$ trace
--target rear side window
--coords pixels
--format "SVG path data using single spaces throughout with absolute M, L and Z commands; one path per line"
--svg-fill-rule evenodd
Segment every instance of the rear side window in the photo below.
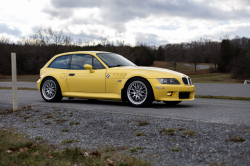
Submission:
M 69 69 L 69 63 L 70 55 L 64 55 L 66 56 L 61 56 L 55 59 L 49 66 L 49 68 L 65 69 Z

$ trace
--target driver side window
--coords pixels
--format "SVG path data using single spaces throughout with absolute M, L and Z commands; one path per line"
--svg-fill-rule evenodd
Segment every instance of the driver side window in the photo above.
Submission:
M 99 61 L 99 60 L 94 57 L 94 56 L 86 54 L 76 54 L 72 55 L 71 65 L 71 69 L 74 70 L 87 70 L 84 67 L 85 64 L 88 64 L 93 66 L 93 69 L 105 69 L 105 68 Z
M 84 54 L 75 54 L 72 56 L 71 65 L 71 69 L 76 70 L 87 70 L 84 67 L 85 63 L 86 64 L 92 65 L 92 55 Z

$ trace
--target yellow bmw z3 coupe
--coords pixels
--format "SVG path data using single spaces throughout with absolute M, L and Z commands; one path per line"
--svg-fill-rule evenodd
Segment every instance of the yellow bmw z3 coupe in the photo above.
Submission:
M 73 98 L 96 99 L 101 99 L 120 100 L 128 103 L 133 106 L 148 106 L 154 101 L 162 101 L 167 104 L 171 105 L 175 105 L 183 101 L 194 100 L 195 94 L 195 87 L 189 77 L 181 73 L 166 69 L 151 67 L 141 67 L 136 65 L 122 56 L 111 52 L 93 51 L 81 51 L 77 52 L 70 52 L 59 54 L 50 59 L 40 71 L 40 78 L 37 82 L 37 86 L 43 99 L 48 102 L 54 102 L 59 101 L 64 97 Z

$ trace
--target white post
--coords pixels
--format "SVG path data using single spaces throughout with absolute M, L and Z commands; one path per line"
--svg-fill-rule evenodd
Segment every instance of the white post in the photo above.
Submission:
M 17 97 L 17 78 L 16 63 L 16 53 L 11 53 L 12 69 L 12 83 L 13 99 L 13 111 L 18 110 Z
M 246 81 L 245 79 L 244 84 L 247 84 L 247 80 Z

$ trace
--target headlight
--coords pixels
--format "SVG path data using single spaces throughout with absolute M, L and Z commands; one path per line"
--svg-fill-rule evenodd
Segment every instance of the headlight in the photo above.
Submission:
M 174 78 L 157 78 L 160 83 L 163 84 L 180 84 L 178 80 Z

